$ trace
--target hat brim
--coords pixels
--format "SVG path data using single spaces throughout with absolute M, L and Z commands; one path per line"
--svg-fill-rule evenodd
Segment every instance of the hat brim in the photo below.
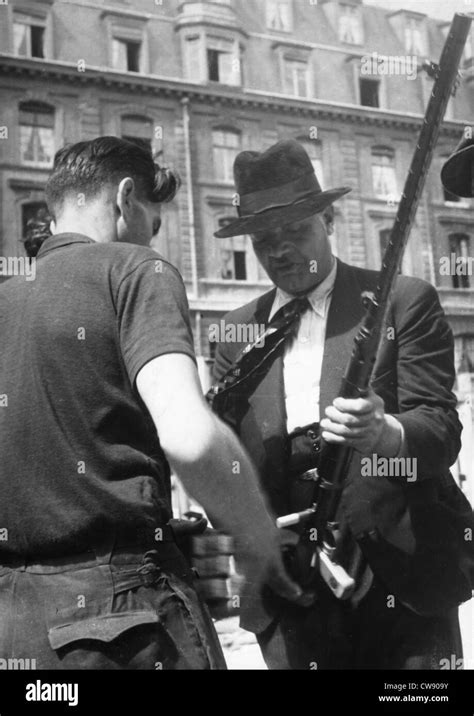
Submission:
M 215 233 L 215 238 L 225 238 L 258 232 L 267 229 L 271 229 L 293 223 L 323 211 L 335 201 L 353 190 L 348 187 L 339 187 L 324 192 L 320 192 L 288 205 L 269 209 L 253 215 L 240 217 Z
M 444 186 L 448 191 L 457 196 L 466 198 L 473 197 L 472 177 L 473 173 L 474 153 L 474 145 L 470 145 L 453 154 L 445 163 L 441 171 L 441 180 Z

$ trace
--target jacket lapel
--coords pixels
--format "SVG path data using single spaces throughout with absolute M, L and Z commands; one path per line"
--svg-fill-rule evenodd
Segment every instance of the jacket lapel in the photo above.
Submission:
M 267 443 L 274 438 L 285 434 L 286 424 L 286 415 L 284 399 L 283 366 L 282 351 L 278 351 L 276 356 L 262 381 L 258 385 L 255 391 L 249 398 L 249 403 L 253 411 L 256 423 L 259 427 L 263 442 Z M 254 318 L 257 324 L 267 326 L 270 312 L 275 298 L 276 289 L 263 296 L 257 307 Z

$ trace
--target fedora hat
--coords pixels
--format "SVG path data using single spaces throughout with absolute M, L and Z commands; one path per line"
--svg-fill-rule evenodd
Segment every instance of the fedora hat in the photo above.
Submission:
M 445 163 L 442 168 L 441 175 L 441 179 L 444 186 L 451 193 L 461 197 L 473 197 L 473 189 L 472 182 L 474 162 L 474 127 L 470 127 L 470 132 L 464 132 L 463 137 L 456 148 L 454 152 Z
M 239 201 L 238 210 L 238 218 L 215 233 L 215 238 L 225 238 L 259 231 L 293 223 L 322 211 L 351 190 L 348 186 L 322 191 L 309 156 L 301 144 L 295 140 L 282 140 L 264 152 L 244 151 L 237 155 L 234 165 L 234 178 Z

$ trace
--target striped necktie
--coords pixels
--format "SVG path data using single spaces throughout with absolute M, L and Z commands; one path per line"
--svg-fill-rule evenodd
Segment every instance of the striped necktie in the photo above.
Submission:
M 307 297 L 293 299 L 278 310 L 263 332 L 257 338 L 254 342 L 241 351 L 234 363 L 224 376 L 208 391 L 207 398 L 213 408 L 220 412 L 215 401 L 227 394 L 253 377 L 263 377 L 271 359 L 290 337 L 294 337 L 298 329 L 301 316 L 310 306 Z

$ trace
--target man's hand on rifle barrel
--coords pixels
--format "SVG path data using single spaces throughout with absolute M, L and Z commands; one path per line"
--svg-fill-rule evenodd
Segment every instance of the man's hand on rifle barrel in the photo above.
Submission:
M 322 437 L 327 442 L 351 447 L 362 453 L 375 452 L 383 456 L 390 457 L 398 455 L 403 439 L 403 432 L 401 424 L 392 416 L 385 413 L 384 400 L 371 389 L 365 397 L 353 399 L 336 398 L 331 406 L 326 409 L 326 417 L 321 421 Z

